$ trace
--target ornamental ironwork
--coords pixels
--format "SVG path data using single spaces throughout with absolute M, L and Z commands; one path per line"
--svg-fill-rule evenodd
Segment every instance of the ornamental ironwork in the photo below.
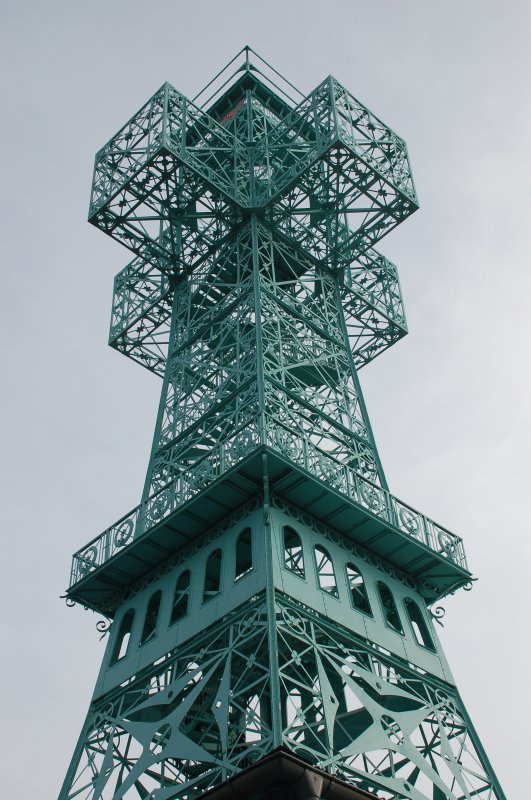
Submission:
M 98 625 L 108 642 L 90 709 L 60 795 L 61 800 L 194 800 L 281 748 L 355 790 L 387 800 L 503 800 L 504 795 L 460 698 L 433 625 L 443 613 L 437 601 L 471 582 L 461 539 L 389 493 L 357 376 L 360 369 L 407 333 L 397 267 L 375 249 L 380 240 L 418 208 L 406 143 L 331 76 L 304 96 L 247 46 L 193 101 L 166 83 L 97 154 L 88 220 L 130 250 L 133 258 L 115 279 L 109 344 L 162 378 L 161 398 L 143 494 L 139 505 L 74 554 L 68 600 L 102 612 L 109 622 Z

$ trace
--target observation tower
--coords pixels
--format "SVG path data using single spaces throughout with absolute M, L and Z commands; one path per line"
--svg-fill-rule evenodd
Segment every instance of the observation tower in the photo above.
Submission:
M 132 251 L 132 259 L 115 278 L 110 345 L 162 378 L 161 398 L 144 489 L 139 505 L 74 554 L 67 599 L 104 615 L 112 624 L 90 708 L 60 794 L 61 800 L 230 800 L 368 800 L 504 800 L 504 796 L 460 698 L 434 626 L 438 600 L 471 582 L 461 539 L 389 492 L 359 384 L 358 371 L 407 332 L 396 266 L 375 249 L 381 239 L 418 208 L 405 142 L 331 76 L 305 96 L 246 46 L 192 102 L 166 82 L 96 155 L 89 221 Z

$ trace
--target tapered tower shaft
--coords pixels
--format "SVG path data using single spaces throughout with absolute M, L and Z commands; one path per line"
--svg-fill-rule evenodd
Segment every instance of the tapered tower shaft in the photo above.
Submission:
M 298 248 L 280 240 L 253 214 L 214 254 L 176 287 L 168 357 L 153 450 L 144 498 L 158 498 L 194 477 L 205 485 L 259 446 L 268 446 L 315 475 L 335 480 L 342 472 L 353 472 L 379 486 L 385 483 L 361 395 L 344 318 L 341 293 L 348 294 L 343 278 L 312 261 Z
M 404 141 L 330 77 L 305 97 L 292 98 L 293 87 L 246 47 L 197 105 L 166 83 L 97 155 L 89 220 L 134 252 L 134 258 L 115 279 L 110 344 L 162 377 L 161 399 L 141 504 L 74 555 L 69 599 L 104 613 L 113 624 L 90 709 L 60 795 L 61 800 L 191 800 L 198 797 L 298 800 L 305 798 L 408 800 L 501 800 L 505 798 L 463 706 L 433 625 L 432 603 L 471 581 L 461 539 L 389 494 L 356 372 L 407 332 L 396 268 L 373 245 L 418 207 Z

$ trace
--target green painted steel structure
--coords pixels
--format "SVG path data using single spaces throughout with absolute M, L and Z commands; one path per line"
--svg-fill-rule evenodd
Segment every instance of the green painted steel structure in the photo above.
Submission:
M 380 798 L 502 800 L 503 794 L 463 706 L 435 632 L 433 603 L 470 581 L 461 539 L 388 493 L 356 372 L 407 332 L 396 267 L 373 246 L 418 207 L 405 142 L 331 77 L 305 97 L 246 47 L 192 102 L 166 83 L 96 156 L 89 220 L 131 250 L 135 257 L 115 278 L 110 344 L 162 377 L 162 396 L 141 504 L 74 555 L 68 599 L 101 612 L 112 621 L 108 645 L 88 715 L 60 795 L 62 799 L 195 798 L 280 747 Z

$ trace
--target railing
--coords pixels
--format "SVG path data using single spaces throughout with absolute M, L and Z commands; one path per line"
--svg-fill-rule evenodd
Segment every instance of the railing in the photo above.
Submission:
M 88 574 L 104 564 L 111 558 L 156 525 L 160 523 L 184 503 L 198 493 L 255 449 L 259 443 L 258 423 L 254 422 L 244 428 L 236 430 L 231 438 L 212 449 L 208 455 L 189 469 L 178 476 L 176 480 L 140 504 L 73 555 L 70 586 L 72 586 Z
M 324 481 L 333 488 L 407 536 L 423 544 L 463 568 L 467 567 L 462 539 L 434 522 L 426 516 L 399 500 L 384 489 L 365 479 L 348 466 L 339 462 L 331 455 L 313 445 L 310 441 L 294 435 L 286 428 L 273 424 L 268 425 L 269 444 L 275 448 L 281 450 L 289 459 Z
M 382 488 L 366 480 L 352 470 L 306 440 L 294 436 L 285 427 L 271 423 L 267 426 L 267 444 L 387 524 L 391 528 L 416 541 L 462 568 L 467 568 L 462 539 L 398 499 Z M 74 585 L 88 574 L 98 568 L 176 510 L 180 506 L 241 460 L 260 444 L 258 423 L 256 422 L 246 428 L 235 433 L 231 439 L 219 445 L 206 457 L 168 486 L 135 508 L 73 555 L 70 586 Z

